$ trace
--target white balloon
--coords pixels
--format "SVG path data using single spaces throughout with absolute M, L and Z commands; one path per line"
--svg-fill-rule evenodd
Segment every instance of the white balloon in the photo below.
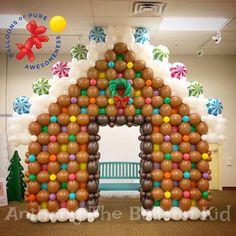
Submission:
M 58 221 L 63 222 L 67 221 L 69 218 L 69 212 L 66 208 L 63 208 L 59 209 L 56 213 L 56 217 Z
M 49 213 L 47 209 L 41 209 L 38 213 L 38 221 L 42 222 L 43 223 L 50 221 L 49 220 Z
M 85 221 L 87 219 L 88 215 L 88 213 L 86 209 L 84 208 L 78 208 L 75 213 L 75 219 L 79 221 Z

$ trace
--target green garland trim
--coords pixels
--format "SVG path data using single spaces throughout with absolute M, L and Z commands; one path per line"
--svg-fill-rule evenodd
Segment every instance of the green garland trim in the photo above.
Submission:
M 117 92 L 117 87 L 122 85 L 125 89 L 125 91 L 122 97 L 123 98 L 128 96 L 129 97 L 130 97 L 132 89 L 131 90 L 131 86 L 130 84 L 126 79 L 120 78 L 121 79 L 110 80 L 109 83 L 109 90 L 112 97 L 116 96 L 121 97 Z

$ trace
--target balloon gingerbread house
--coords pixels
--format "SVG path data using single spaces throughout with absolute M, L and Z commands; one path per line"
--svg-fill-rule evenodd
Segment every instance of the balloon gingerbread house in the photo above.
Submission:
M 222 103 L 217 99 L 207 99 L 203 94 L 202 85 L 196 81 L 186 81 L 187 68 L 181 63 L 168 64 L 169 53 L 168 49 L 162 45 L 154 47 L 150 44 L 147 30 L 143 28 L 117 27 L 96 27 L 90 31 L 89 38 L 90 42 L 88 46 L 77 44 L 71 50 L 73 60 L 67 63 L 59 62 L 53 66 L 53 78 L 49 80 L 41 78 L 34 83 L 33 88 L 35 95 L 31 98 L 24 96 L 17 98 L 14 103 L 14 112 L 9 129 L 10 135 L 9 140 L 17 144 L 29 145 L 26 154 L 27 169 L 26 174 L 27 189 L 25 196 L 28 206 L 27 218 L 32 222 L 85 221 L 93 222 L 99 215 L 98 207 L 99 193 L 99 126 L 140 126 L 140 190 L 141 212 L 143 218 L 149 221 L 158 219 L 191 220 L 201 219 L 205 220 L 210 213 L 208 208 L 212 195 L 208 185 L 211 179 L 209 167 L 211 156 L 208 143 L 221 143 L 225 138 L 224 133 L 226 120 L 222 116 Z

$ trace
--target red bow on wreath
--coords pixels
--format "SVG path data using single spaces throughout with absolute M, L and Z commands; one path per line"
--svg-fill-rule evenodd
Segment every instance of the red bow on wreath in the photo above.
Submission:
M 114 97 L 114 101 L 117 101 L 118 102 L 116 106 L 118 108 L 125 108 L 126 104 L 125 106 L 125 102 L 129 102 L 129 96 L 127 96 L 123 98 L 119 97 L 115 95 Z
M 43 26 L 37 26 L 36 22 L 33 20 L 32 20 L 27 24 L 26 29 L 31 33 L 31 37 L 28 38 L 24 44 L 24 45 L 17 43 L 16 44 L 16 45 L 20 50 L 16 56 L 16 59 L 21 60 L 26 54 L 27 56 L 29 61 L 34 61 L 35 57 L 33 51 L 32 52 L 32 47 L 35 45 L 37 49 L 43 48 L 42 47 L 42 42 L 46 42 L 49 40 L 48 36 L 42 35 L 40 34 L 44 34 L 46 32 L 47 28 Z

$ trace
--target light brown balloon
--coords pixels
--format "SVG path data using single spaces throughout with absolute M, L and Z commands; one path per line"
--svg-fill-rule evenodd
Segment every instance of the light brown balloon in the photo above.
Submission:
M 45 151 L 41 152 L 37 155 L 37 162 L 39 162 L 41 164 L 47 164 L 49 161 L 49 153 L 47 152 L 43 152 Z
M 153 78 L 152 81 L 152 86 L 154 89 L 158 89 L 162 87 L 164 84 L 164 83 L 163 79 L 156 77 L 157 78 Z
M 144 70 L 146 65 L 144 61 L 142 60 L 135 60 L 133 63 L 133 69 L 136 71 L 140 71 Z
M 107 97 L 105 96 L 99 96 L 96 98 L 96 102 L 99 107 L 105 107 L 108 103 Z
M 97 78 L 92 78 L 96 76 L 94 75 L 90 77 L 90 72 L 91 74 L 90 68 L 88 71 L 88 78 L 84 77 L 82 77 L 77 80 L 77 84 L 79 88 L 83 89 L 87 89 L 90 85 L 89 83 L 89 79 L 95 79 Z M 97 71 L 94 67 L 93 71 L 96 75 L 95 69 Z
M 157 126 L 161 125 L 163 122 L 163 117 L 162 116 L 157 114 L 158 115 L 152 115 L 151 118 L 151 124 Z
M 190 172 L 190 179 L 193 181 L 198 181 L 201 177 L 201 172 L 199 170 L 195 169 L 191 169 Z
M 209 187 L 209 181 L 205 179 L 201 178 L 197 183 L 197 186 L 200 191 L 208 191 Z
M 161 104 L 160 110 L 160 114 L 163 116 L 170 116 L 171 114 L 171 110 L 172 110 L 170 105 L 168 104 L 163 104 L 162 106 Z
M 144 86 L 142 89 L 142 96 L 145 98 L 149 98 L 153 96 L 153 90 L 151 86 Z
M 200 153 L 197 151 L 191 151 L 189 154 L 190 158 L 190 161 L 195 163 L 199 161 L 200 159 L 201 161 L 201 153 Z
M 171 153 L 172 157 L 171 158 L 172 162 L 178 163 L 179 162 L 182 160 L 182 153 L 179 151 L 172 151 Z
M 182 135 L 180 133 L 176 132 L 170 134 L 171 140 L 172 143 L 175 144 L 179 144 L 182 140 Z
M 152 152 L 152 161 L 156 163 L 158 163 L 164 160 L 164 153 L 160 151 L 156 151 Z
M 60 145 L 56 142 L 52 143 L 52 142 L 48 144 L 48 152 L 51 154 L 58 154 L 60 151 Z
M 64 107 L 69 106 L 69 105 L 71 101 L 70 102 L 70 97 L 67 95 L 60 95 L 57 100 L 58 104 Z
M 82 188 L 80 188 L 76 193 L 76 197 L 78 201 L 86 201 L 88 198 L 89 194 L 86 189 Z
M 40 184 L 36 181 L 32 181 L 28 183 L 27 186 L 27 190 L 30 194 L 34 194 L 38 192 L 39 192 L 40 188 Z
M 97 87 L 95 86 L 90 86 L 87 91 L 88 98 L 89 96 L 90 98 L 93 97 L 97 97 L 99 95 L 99 91 Z
M 127 68 L 126 70 L 125 68 L 124 74 L 124 78 L 128 80 L 133 80 L 135 77 L 135 71 L 132 69 Z
M 208 172 L 209 168 L 209 162 L 208 162 L 204 160 L 200 160 L 197 164 L 197 168 L 200 172 L 205 173 L 203 172 Z
M 183 177 L 183 172 L 179 169 L 172 169 L 171 172 L 171 178 L 175 181 L 180 181 Z
M 48 184 L 47 188 L 49 193 L 54 193 L 58 192 L 58 191 L 60 188 L 60 184 L 57 180 L 55 181 L 49 181 Z
M 83 151 L 79 151 L 76 155 L 76 160 L 81 163 L 83 163 L 87 162 L 89 158 L 89 154 L 87 152 Z
M 56 197 L 59 202 L 66 202 L 68 200 L 69 194 L 68 190 L 64 189 L 60 189 L 56 194 Z
M 189 142 L 181 142 L 179 145 L 179 150 L 183 153 L 189 153 L 191 150 L 191 146 Z
M 183 191 L 187 191 L 190 190 L 191 186 L 191 181 L 188 179 L 183 179 L 179 181 L 179 186 Z
M 163 137 L 162 133 L 152 133 L 151 136 L 151 141 L 155 144 L 159 144 L 163 142 Z
M 170 153 L 172 150 L 172 144 L 169 142 L 163 142 L 160 146 L 160 150 L 164 152 L 162 153 Z
M 117 60 L 115 63 L 115 70 L 119 73 L 124 72 L 126 68 L 126 63 L 125 62 L 121 60 Z
M 113 49 L 115 53 L 120 54 L 124 54 L 127 50 L 127 45 L 126 44 L 122 42 L 119 42 L 114 45 L 114 49 Z
M 60 113 L 62 114 L 58 114 L 60 115 L 56 118 L 58 118 L 58 123 L 61 125 L 67 125 L 70 121 L 70 115 L 65 113 Z
M 177 200 L 178 200 L 182 197 L 183 193 L 183 191 L 179 188 L 178 187 L 174 187 L 171 191 L 171 198 Z
M 48 133 L 51 135 L 58 135 L 60 132 L 61 131 L 60 126 L 58 123 L 50 123 L 48 127 Z
M 107 62 L 105 60 L 101 59 L 97 60 L 95 64 L 96 68 L 100 71 L 105 71 L 107 68 Z
M 76 137 L 76 141 L 80 144 L 84 144 L 88 143 L 89 139 L 89 134 L 86 132 L 79 132 Z
M 46 190 L 40 190 L 36 195 L 36 200 L 41 203 L 41 202 L 45 202 L 48 201 L 49 197 L 49 192 Z
M 28 129 L 29 129 L 30 134 L 34 135 L 38 135 L 41 131 L 41 125 L 37 122 L 31 122 L 29 125 Z
M 67 163 L 69 160 L 69 154 L 66 152 L 59 152 L 57 155 L 57 161 L 60 163 Z
M 62 107 L 57 103 L 51 103 L 49 106 L 49 110 L 48 108 L 50 116 L 57 116 L 61 113 Z
M 79 169 L 79 163 L 76 161 L 69 161 L 67 165 L 67 170 L 71 173 L 76 173 Z
M 187 104 L 183 104 L 181 105 L 177 108 L 178 112 L 181 116 L 188 116 L 190 113 L 190 108 Z
M 153 198 L 153 199 L 157 200 L 161 200 L 164 196 L 164 191 L 160 188 L 154 188 L 151 192 L 151 194 Z
M 108 85 L 108 80 L 104 78 L 99 78 L 101 79 L 97 80 L 97 87 L 100 89 L 107 89 Z
M 35 161 L 36 162 L 30 162 L 28 165 L 28 170 L 30 174 L 38 174 L 39 173 L 41 169 L 41 164 L 40 166 L 39 162 Z
M 48 165 L 48 172 L 51 174 L 56 174 L 60 169 L 60 164 L 56 161 L 52 162 L 49 162 Z
M 77 181 L 73 180 L 74 181 L 68 181 L 67 186 L 68 191 L 71 192 L 76 192 L 79 188 L 79 183 Z
M 57 142 L 60 144 L 67 144 L 69 141 L 69 134 L 65 132 L 62 132 L 58 134 L 57 137 Z
M 175 126 L 180 124 L 182 121 L 182 117 L 178 114 L 172 114 L 170 117 L 170 121 L 171 125 L 175 125 Z
M 41 146 L 38 142 L 34 141 L 35 142 L 31 142 L 28 147 L 28 152 L 31 154 L 38 155 L 36 154 L 40 153 L 41 149 Z
M 169 160 L 163 160 L 160 165 L 162 171 L 166 172 L 170 172 L 172 169 L 172 162 Z
M 160 132 L 164 135 L 170 135 L 172 131 L 172 127 L 170 123 L 162 123 L 160 127 Z
M 178 130 L 182 135 L 186 135 L 190 133 L 190 124 L 189 123 L 185 123 L 183 122 L 179 124 Z
M 191 113 L 189 116 L 189 123 L 195 125 L 200 123 L 201 119 L 200 115 L 196 113 Z
M 127 50 L 124 55 L 124 60 L 126 63 L 130 62 L 134 62 L 135 60 L 135 53 L 131 50 Z
M 171 96 L 171 88 L 167 85 L 163 85 L 161 89 L 160 90 L 160 96 L 164 97 L 162 98 L 169 97 Z
M 190 192 L 190 198 L 195 200 L 199 200 L 201 197 L 201 191 L 197 188 L 191 188 L 189 192 Z
M 67 145 L 67 149 L 68 153 L 72 154 L 76 154 L 79 150 L 79 144 L 75 142 L 69 142 Z
M 117 77 L 117 73 L 115 69 L 111 68 L 108 68 L 106 72 L 106 77 L 108 80 L 112 80 L 116 78 Z
M 58 181 L 62 183 L 65 182 L 67 182 L 69 177 L 69 172 L 66 170 L 60 170 L 56 175 Z
M 78 206 L 78 201 L 76 200 L 68 200 L 66 206 L 69 211 L 73 211 L 73 212 L 77 209 L 79 205 Z
M 80 107 L 84 107 L 88 106 L 89 102 L 89 100 L 88 96 L 79 96 L 78 99 L 78 104 Z M 96 88 L 97 90 L 97 87 Z
M 98 70 L 94 67 L 92 67 L 88 69 L 87 74 L 88 78 L 91 79 L 95 79 L 96 80 L 98 76 Z M 81 84 L 78 83 L 78 80 L 77 83 L 80 87 Z M 89 84 L 88 85 L 89 87 Z
M 170 210 L 172 206 L 172 201 L 170 200 L 172 199 L 164 198 L 160 201 L 160 204 L 161 208 L 165 211 L 169 211 Z
M 208 153 L 209 149 L 209 145 L 208 142 L 204 141 L 200 141 L 197 145 L 197 150 L 201 153 Z
M 153 96 L 152 98 L 152 102 L 151 103 L 153 107 L 160 107 L 163 103 L 163 98 L 160 96 Z
M 37 136 L 37 140 L 40 144 L 44 145 L 48 144 L 50 140 L 49 139 L 50 137 L 48 133 L 42 132 Z
M 76 174 L 76 180 L 79 182 L 86 182 L 88 179 L 88 173 L 84 170 L 79 170 Z
M 77 123 L 80 125 L 87 125 L 89 122 L 89 118 L 88 114 L 79 114 L 77 117 Z
M 116 61 L 116 53 L 112 50 L 108 50 L 107 52 L 106 50 L 105 57 L 108 62 L 111 61 Z
M 161 188 L 165 191 L 171 191 L 173 188 L 173 181 L 170 179 L 163 179 L 161 182 Z
M 144 106 L 145 102 L 145 101 L 143 97 L 134 97 L 133 101 L 134 99 L 134 102 L 133 103 L 136 108 L 142 108 Z
M 183 211 L 188 211 L 191 207 L 191 200 L 186 198 L 181 198 L 179 201 L 179 208 Z
M 80 107 L 76 104 L 70 104 L 68 108 L 68 114 L 71 116 L 77 116 L 80 112 Z
M 68 124 L 67 129 L 68 134 L 72 135 L 76 135 L 80 130 L 79 124 L 77 123 L 72 122 Z
M 151 68 L 147 67 L 142 71 L 142 78 L 146 80 L 152 80 L 153 78 L 153 70 Z
M 164 175 L 163 171 L 160 169 L 153 169 L 151 173 L 152 179 L 155 181 L 161 181 L 163 179 Z
M 99 108 L 97 104 L 89 104 L 87 108 L 87 111 L 88 115 L 93 116 L 97 116 L 97 115 L 99 112 Z
M 50 122 L 50 115 L 47 113 L 43 113 L 41 114 L 37 117 L 37 119 L 38 123 L 42 125 L 48 125 Z
M 209 207 L 209 201 L 207 199 L 201 198 L 201 199 L 197 201 L 197 207 L 201 210 L 207 210 Z
M 135 114 L 135 109 L 134 105 L 130 104 L 131 105 L 126 105 L 124 112 L 126 116 L 134 116 Z
M 153 111 L 153 109 L 151 105 L 149 104 L 145 104 L 142 108 L 142 115 L 145 117 L 151 116 Z
M 182 103 L 182 99 L 178 96 L 171 96 L 171 100 L 170 105 L 173 107 L 177 107 L 181 105 Z
M 183 160 L 179 163 L 179 167 L 183 172 L 187 171 L 190 171 L 191 169 L 191 162 L 187 160 Z
M 37 181 L 40 183 L 44 183 L 49 181 L 49 175 L 48 171 L 45 171 L 44 170 L 40 171 L 37 175 Z
M 197 132 L 193 132 L 189 134 L 189 142 L 192 144 L 196 144 L 200 142 L 201 138 L 201 137 Z
M 115 105 L 113 105 L 109 104 L 106 108 L 106 112 L 108 116 L 116 116 L 117 112 L 117 109 Z
M 145 81 L 141 78 L 135 78 L 133 81 L 133 87 L 137 90 L 138 90 L 142 89 L 145 85 Z
M 55 200 L 56 201 L 49 200 L 47 203 L 47 210 L 50 212 L 56 212 L 59 208 L 59 202 Z
M 70 97 L 78 97 L 80 94 L 80 88 L 76 85 L 70 85 L 68 89 L 68 93 Z

